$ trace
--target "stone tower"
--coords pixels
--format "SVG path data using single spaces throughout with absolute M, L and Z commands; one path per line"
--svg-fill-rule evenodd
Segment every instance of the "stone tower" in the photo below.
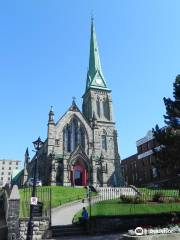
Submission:
M 117 135 L 112 109 L 112 103 L 111 90 L 107 86 L 102 70 L 95 29 L 94 24 L 92 18 L 91 25 L 90 54 L 89 59 L 89 67 L 87 75 L 86 86 L 85 92 L 83 96 L 83 105 L 82 107 L 83 113 L 92 126 L 94 140 L 93 145 L 93 154 L 94 162 L 96 162 L 97 156 L 101 156 L 98 161 L 99 162 L 94 165 L 98 166 L 97 173 L 97 181 L 102 185 L 106 185 L 110 184 L 114 181 L 114 185 L 120 185 L 120 160 L 118 152 Z

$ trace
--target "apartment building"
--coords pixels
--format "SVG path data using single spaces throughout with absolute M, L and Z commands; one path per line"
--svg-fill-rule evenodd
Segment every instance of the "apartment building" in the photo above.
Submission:
M 18 160 L 12 160 L 0 159 L 0 187 L 4 186 L 6 183 L 10 183 L 11 182 L 11 178 L 13 170 L 18 170 L 20 167 L 20 161 Z

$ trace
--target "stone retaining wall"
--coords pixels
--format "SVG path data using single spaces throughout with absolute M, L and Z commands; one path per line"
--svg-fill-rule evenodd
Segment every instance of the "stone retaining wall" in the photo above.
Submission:
M 39 240 L 45 238 L 47 238 L 49 233 L 48 234 L 49 224 L 49 218 L 34 218 L 33 223 L 34 224 L 33 231 L 33 240 Z M 19 226 L 20 232 L 20 236 L 26 239 L 26 236 L 27 232 L 28 224 L 29 219 L 27 218 L 23 219 L 20 219 L 20 228 Z
M 124 231 L 131 229 L 135 229 L 137 227 L 150 225 L 152 226 L 156 226 L 160 225 L 161 226 L 165 225 L 169 223 L 173 223 L 174 215 L 173 213 L 165 213 L 163 214 L 151 214 L 141 215 L 123 216 L 119 217 L 117 216 L 105 216 L 99 217 L 101 216 L 95 217 L 91 217 L 89 221 L 89 232 L 92 233 L 108 233 Z M 180 221 L 180 213 L 177 213 L 176 217 L 176 221 Z

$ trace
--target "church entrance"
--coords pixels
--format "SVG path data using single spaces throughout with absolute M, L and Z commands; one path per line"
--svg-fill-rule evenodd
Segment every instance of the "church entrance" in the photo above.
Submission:
M 81 171 L 77 170 L 74 172 L 74 181 L 75 185 L 80 186 L 84 185 L 83 184 L 83 175 Z
M 84 165 L 84 164 L 79 161 L 77 161 L 73 166 L 73 168 L 71 172 L 71 181 L 72 185 L 79 186 L 87 186 L 88 184 L 88 173 Z

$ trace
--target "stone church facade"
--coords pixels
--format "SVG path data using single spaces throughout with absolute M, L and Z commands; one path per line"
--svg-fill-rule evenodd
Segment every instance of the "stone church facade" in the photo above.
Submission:
M 122 179 L 120 165 L 120 159 L 118 151 L 117 137 L 117 133 L 113 116 L 112 107 L 112 100 L 111 91 L 107 86 L 101 67 L 99 52 L 93 20 L 92 19 L 91 28 L 89 66 L 86 83 L 86 88 L 83 97 L 82 112 L 78 107 L 74 99 L 73 98 L 72 104 L 63 116 L 55 124 L 54 117 L 54 113 L 52 107 L 49 113 L 47 137 L 43 145 L 37 154 L 38 161 L 38 168 L 37 172 L 38 176 L 45 185 L 83 186 L 89 185 L 100 186 L 118 186 L 122 185 Z M 33 176 L 34 161 L 36 156 L 30 161 L 28 151 L 27 149 L 25 154 L 24 177 L 24 184 L 31 177 Z

